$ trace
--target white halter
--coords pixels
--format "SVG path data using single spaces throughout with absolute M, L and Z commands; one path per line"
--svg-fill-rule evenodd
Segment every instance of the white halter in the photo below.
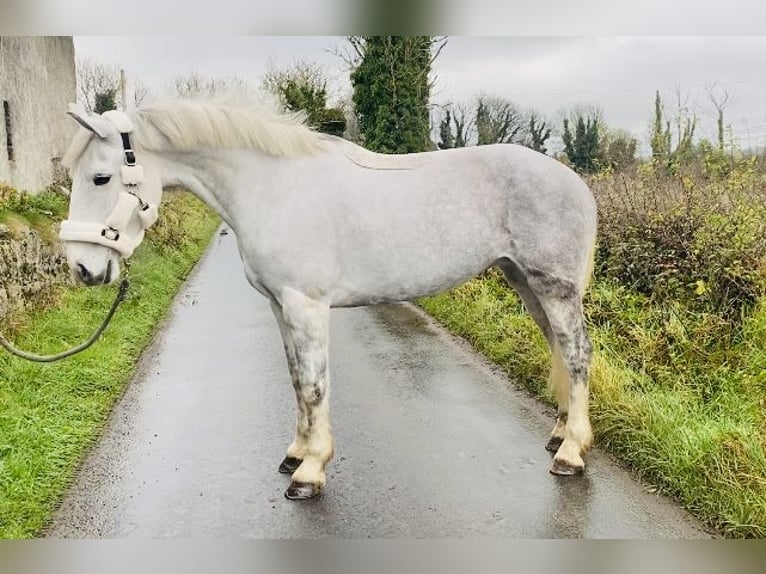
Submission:
M 145 231 L 158 220 L 158 205 L 144 200 L 140 195 L 139 186 L 145 181 L 143 167 L 136 164 L 134 152 L 131 148 L 129 134 L 134 131 L 133 123 L 127 115 L 120 111 L 112 110 L 101 115 L 111 122 L 121 134 L 125 155 L 125 165 L 121 166 L 121 182 L 128 190 L 120 192 L 116 206 L 104 224 L 68 220 L 62 221 L 59 236 L 62 241 L 86 242 L 102 245 L 116 250 L 125 258 L 130 257 L 135 249 L 143 240 Z M 141 228 L 137 235 L 131 237 L 126 230 L 136 214 L 141 224 Z

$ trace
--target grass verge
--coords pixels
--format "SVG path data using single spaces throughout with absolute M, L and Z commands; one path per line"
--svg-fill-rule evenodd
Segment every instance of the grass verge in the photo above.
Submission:
M 671 495 L 706 524 L 730 537 L 753 538 L 766 536 L 766 317 L 765 300 L 744 320 L 741 333 L 722 343 L 708 317 L 700 315 L 684 316 L 681 309 L 649 304 L 645 298 L 603 280 L 593 286 L 585 303 L 595 350 L 591 381 L 591 417 L 598 445 L 613 453 L 664 494 Z M 505 286 L 498 274 L 491 272 L 450 292 L 419 301 L 422 307 L 454 333 L 465 338 L 478 350 L 537 395 L 551 401 L 545 386 L 549 365 L 549 353 L 545 341 L 515 294 Z M 715 345 L 700 335 L 708 328 Z
M 0 357 L 0 538 L 32 538 L 40 532 L 72 478 L 86 450 L 101 430 L 116 399 L 120 396 L 133 373 L 139 354 L 148 343 L 171 303 L 173 297 L 203 252 L 219 223 L 218 219 L 198 200 L 184 193 L 168 193 L 163 206 L 163 216 L 131 260 L 131 289 L 108 329 L 94 346 L 81 354 L 61 362 L 47 365 L 27 362 L 3 353 Z M 58 352 L 85 340 L 102 321 L 115 295 L 115 288 L 77 288 L 62 289 L 56 293 L 56 308 L 41 310 L 23 317 L 17 329 L 16 343 L 21 347 L 42 354 Z M 182 229 L 175 224 L 183 220 Z

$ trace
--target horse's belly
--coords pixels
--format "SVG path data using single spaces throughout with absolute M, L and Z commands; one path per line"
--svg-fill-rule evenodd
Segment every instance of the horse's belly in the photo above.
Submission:
M 496 256 L 475 259 L 477 260 L 460 265 L 451 265 L 443 260 L 430 262 L 424 261 L 412 266 L 398 266 L 394 268 L 378 267 L 367 272 L 357 272 L 341 279 L 332 291 L 330 298 L 332 307 L 351 307 L 403 301 L 439 293 L 454 287 L 476 276 L 494 264 Z

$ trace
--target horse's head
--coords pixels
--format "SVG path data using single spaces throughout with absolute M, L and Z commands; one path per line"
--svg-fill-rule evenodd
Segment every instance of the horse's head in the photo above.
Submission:
M 144 173 L 144 166 L 137 164 L 130 137 L 134 127 L 128 116 L 118 111 L 107 112 L 101 116 L 85 113 L 70 105 L 69 113 L 87 132 L 81 130 L 70 151 L 73 157 L 69 157 L 72 179 L 72 187 L 68 219 L 62 223 L 60 237 L 65 242 L 68 262 L 75 277 L 87 285 L 110 284 L 120 276 L 120 260 L 130 256 L 143 239 L 145 230 L 156 221 L 161 189 L 158 174 Z

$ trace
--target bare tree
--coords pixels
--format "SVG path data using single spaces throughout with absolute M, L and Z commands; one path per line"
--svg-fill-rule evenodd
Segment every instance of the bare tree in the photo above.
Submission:
M 347 110 L 340 106 L 328 107 L 328 77 L 324 69 L 318 64 L 304 60 L 298 60 L 291 67 L 277 68 L 273 63 L 269 63 L 266 73 L 262 76 L 261 85 L 264 90 L 276 97 L 283 109 L 292 112 L 302 112 L 310 126 L 320 131 L 342 137 L 348 126 L 348 117 Z M 353 125 L 354 130 L 359 126 Z
M 473 137 L 474 120 L 470 108 L 464 103 L 448 103 L 441 106 L 442 117 L 439 124 L 440 128 L 440 141 L 437 145 L 442 149 L 462 147 L 468 146 Z
M 176 95 L 183 98 L 199 96 L 211 89 L 210 81 L 206 82 L 195 70 L 186 74 L 177 76 L 173 82 L 173 86 Z
M 210 97 L 220 95 L 236 96 L 249 98 L 253 95 L 254 89 L 247 81 L 235 76 L 226 78 L 212 77 L 204 77 L 195 71 L 177 76 L 170 87 L 171 92 L 182 98 Z
M 527 119 L 523 111 L 510 101 L 501 97 L 480 95 L 477 100 L 475 123 L 477 134 L 478 145 L 482 145 L 498 143 L 523 143 L 527 135 Z
M 342 111 L 346 119 L 346 130 L 343 136 L 345 138 L 361 145 L 362 141 L 359 125 L 354 109 L 352 98 L 350 94 L 336 96 L 334 105 Z
M 638 141 L 631 133 L 626 130 L 618 129 L 609 129 L 603 126 L 603 132 L 600 134 L 601 138 L 600 146 L 601 148 L 600 161 L 604 164 L 600 167 L 608 167 L 615 171 L 621 171 L 634 166 L 637 160 L 636 155 L 638 145 Z
M 713 105 L 717 118 L 717 128 L 718 144 L 719 150 L 724 150 L 724 112 L 729 105 L 733 102 L 733 91 L 727 86 L 720 86 L 715 82 L 706 84 L 705 89 L 708 95 L 709 99 Z
M 97 105 L 97 100 L 104 98 L 111 99 L 115 104 L 119 103 L 120 93 L 120 70 L 115 66 L 106 65 L 89 59 L 79 59 L 76 67 L 78 100 L 88 111 L 96 111 Z
M 327 90 L 327 75 L 324 69 L 318 64 L 304 60 L 297 60 L 291 67 L 279 68 L 272 62 L 267 63 L 267 69 L 261 79 L 261 87 L 267 92 L 277 97 L 284 107 L 288 108 L 287 93 L 291 84 L 307 87 L 317 93 L 322 92 L 326 94 Z
M 588 118 L 600 125 L 604 124 L 603 116 L 604 116 L 602 108 L 597 105 L 583 103 L 579 102 L 562 108 L 557 112 L 557 124 L 562 124 L 565 119 L 574 125 L 579 117 Z
M 683 94 L 680 86 L 676 86 L 675 90 L 676 96 L 676 121 L 677 139 L 676 148 L 672 153 L 672 157 L 678 162 L 688 162 L 691 158 L 693 154 L 693 140 L 698 121 L 696 114 L 691 113 L 688 103 L 689 99 L 689 93 Z
M 134 109 L 139 108 L 142 104 L 150 96 L 150 91 L 141 79 L 137 77 L 133 78 L 131 83 L 132 105 Z

